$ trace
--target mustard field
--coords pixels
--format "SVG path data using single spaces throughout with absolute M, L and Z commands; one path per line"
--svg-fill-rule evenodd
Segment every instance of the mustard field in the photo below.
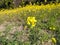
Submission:
M 60 45 L 60 3 L 58 4 L 52 4 L 42 5 L 44 4 L 40 5 L 26 5 L 25 7 L 21 7 L 12 9 L 4 9 L 0 10 L 0 45 Z

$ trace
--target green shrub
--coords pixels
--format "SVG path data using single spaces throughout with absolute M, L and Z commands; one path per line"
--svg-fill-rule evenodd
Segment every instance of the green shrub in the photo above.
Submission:
M 12 7 L 13 3 L 12 4 L 13 0 L 0 0 L 0 8 L 5 8 Z

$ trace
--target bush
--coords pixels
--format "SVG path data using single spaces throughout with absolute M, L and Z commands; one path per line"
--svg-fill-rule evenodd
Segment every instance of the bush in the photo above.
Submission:
M 31 3 L 30 2 L 32 3 L 30 4 L 35 4 L 33 3 L 38 4 L 39 4 L 39 5 L 43 3 L 44 4 L 54 3 L 58 2 L 59 4 L 60 1 L 58 0 L 0 0 L 0 8 L 8 8 L 13 7 L 11 8 L 15 7 L 19 7 L 19 5 L 24 6 Z M 14 3 L 13 4 L 13 2 L 14 2 Z
M 13 3 L 12 4 L 13 0 L 0 0 L 0 8 L 5 8 L 12 7 Z

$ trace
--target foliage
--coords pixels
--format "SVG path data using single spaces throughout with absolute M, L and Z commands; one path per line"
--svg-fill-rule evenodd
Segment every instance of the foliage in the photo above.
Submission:
M 33 4 L 31 5 L 36 4 L 40 5 L 43 4 L 47 4 L 56 3 L 60 3 L 60 0 L 0 0 L 0 8 L 12 8 L 22 6 L 26 6 L 28 4 Z
M 13 0 L 0 0 L 0 8 L 5 8 L 12 7 L 13 3 L 12 4 Z

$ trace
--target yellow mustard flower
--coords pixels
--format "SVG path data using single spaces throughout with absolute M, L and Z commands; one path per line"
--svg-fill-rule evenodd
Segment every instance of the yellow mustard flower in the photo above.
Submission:
M 50 30 L 56 30 L 56 28 L 54 27 L 49 27 Z
M 51 30 L 52 28 L 53 27 L 48 28 Z
M 53 30 L 55 30 L 55 27 L 53 27 Z
M 55 43 L 56 43 L 56 38 L 52 38 L 52 42 Z
M 36 21 L 35 17 L 28 17 L 27 20 L 27 24 L 32 26 L 33 28 L 36 24 L 37 20 Z
M 28 20 L 27 24 L 30 25 L 30 22 Z
M 30 17 L 28 17 L 27 20 L 27 24 L 30 25 Z

